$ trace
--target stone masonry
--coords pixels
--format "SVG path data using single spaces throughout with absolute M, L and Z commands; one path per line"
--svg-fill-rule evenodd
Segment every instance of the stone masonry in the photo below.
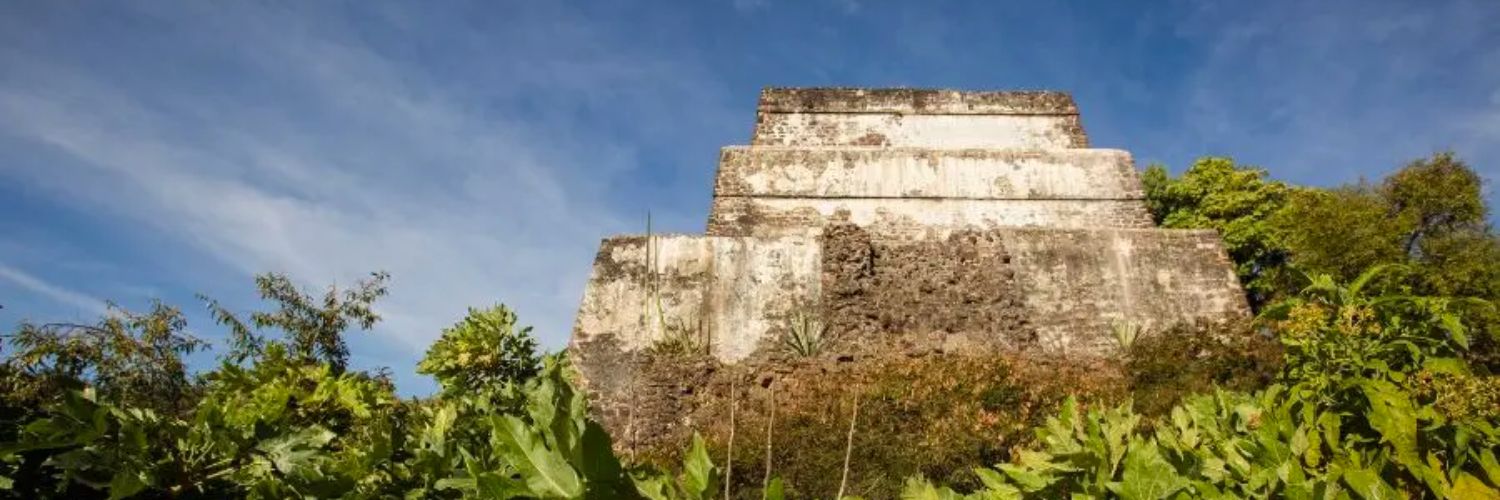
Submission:
M 920 342 L 939 350 L 992 346 L 1099 355 L 1115 349 L 1112 328 L 1126 324 L 1157 330 L 1184 323 L 1215 323 L 1247 318 L 1249 309 L 1219 237 L 1214 232 L 1154 228 L 1131 156 L 1127 151 L 1090 148 L 1071 95 L 1057 92 L 971 92 L 920 89 L 770 88 L 761 93 L 751 145 L 722 149 L 705 235 L 631 235 L 603 240 L 575 324 L 570 351 L 607 425 L 618 428 L 626 391 L 651 385 L 660 374 L 642 372 L 642 360 L 662 344 L 687 339 L 717 364 L 762 363 L 773 358 L 794 317 L 815 316 L 840 343 L 860 349 Z

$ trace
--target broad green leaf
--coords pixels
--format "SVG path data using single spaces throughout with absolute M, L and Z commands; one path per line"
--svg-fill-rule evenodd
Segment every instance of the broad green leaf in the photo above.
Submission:
M 506 499 L 527 497 L 534 494 L 530 485 L 514 479 L 509 476 L 493 472 L 482 472 L 474 477 L 475 488 L 479 497 L 489 499 Z
M 336 437 L 334 433 L 321 427 L 308 427 L 291 434 L 279 436 L 263 441 L 256 446 L 275 469 L 284 474 L 301 474 L 304 468 L 308 468 L 323 457 L 323 447 Z
M 109 494 L 109 499 L 114 500 L 128 498 L 135 495 L 145 489 L 147 485 L 137 472 L 129 470 L 123 470 L 114 474 L 108 486 Z
M 1108 488 L 1117 494 L 1124 500 L 1155 500 L 1167 498 L 1188 486 L 1190 481 L 1178 474 L 1174 467 L 1164 459 L 1155 443 L 1144 439 L 1133 439 L 1125 458 L 1122 481 L 1110 484 Z
M 439 480 L 434 483 L 434 488 L 438 490 L 448 490 L 473 491 L 477 489 L 477 483 L 475 479 L 471 477 L 466 477 L 462 478 L 444 478 Z
M 1500 485 L 1500 460 L 1497 460 L 1494 450 L 1484 450 L 1479 453 L 1479 460 L 1481 467 L 1490 483 Z
M 959 500 L 963 497 L 947 487 L 940 487 L 922 477 L 911 477 L 906 480 L 900 498 L 904 500 Z
M 1423 363 L 1423 368 L 1431 372 L 1452 375 L 1459 375 L 1466 374 L 1468 370 L 1465 362 L 1460 359 L 1454 358 L 1428 358 Z
M 1365 500 L 1386 500 L 1405 499 L 1405 495 L 1389 485 L 1373 469 L 1349 468 L 1343 471 L 1342 479 L 1352 490 Z
M 1417 453 L 1417 425 L 1414 410 L 1408 397 L 1395 386 L 1387 382 L 1375 380 L 1366 380 L 1359 385 L 1371 405 L 1367 417 L 1369 424 L 1381 434 L 1383 440 L 1394 448 L 1395 458 L 1406 467 L 1413 469 L 1425 468 Z
M 1337 448 L 1341 442 L 1341 419 L 1337 414 L 1330 412 L 1325 412 L 1318 415 L 1317 420 L 1317 424 L 1320 430 L 1322 436 L 1322 440 L 1337 454 L 1339 450 Z
M 1469 349 L 1469 340 L 1466 333 L 1466 329 L 1459 317 L 1453 314 L 1445 313 L 1438 317 L 1444 330 L 1448 332 L 1453 340 L 1464 349 Z
M 779 478 L 772 478 L 763 491 L 762 500 L 784 500 L 785 497 L 783 481 Z
M 1026 468 L 1010 464 L 1001 464 L 997 467 L 1003 472 L 1023 490 L 1027 492 L 1037 492 L 1045 489 L 1060 478 L 1049 474 L 1039 474 Z
M 1490 487 L 1477 478 L 1467 473 L 1460 472 L 1450 492 L 1450 498 L 1469 500 L 1500 500 L 1500 492 Z
M 1009 485 L 1002 474 L 990 468 L 975 468 L 973 472 L 980 478 L 981 482 L 986 488 L 993 489 L 1000 489 L 1005 487 L 1012 488 L 1014 487 Z
M 626 479 L 619 460 L 614 454 L 609 434 L 597 422 L 588 421 L 582 437 L 582 457 L 581 469 L 589 498 L 615 498 L 621 495 L 623 490 L 627 490 Z
M 692 440 L 692 444 L 683 464 L 683 474 L 681 481 L 684 492 L 689 498 L 698 499 L 705 499 L 716 489 L 717 479 L 717 470 L 708 455 L 704 441 L 701 436 L 695 433 Z
M 546 498 L 575 498 L 583 495 L 583 488 L 577 473 L 560 453 L 546 447 L 544 440 L 525 424 L 521 419 L 511 415 L 502 415 L 493 419 L 494 426 L 493 435 L 501 446 L 497 451 L 519 472 L 534 495 Z
M 647 477 L 632 477 L 637 493 L 650 500 L 672 500 L 669 491 L 670 480 L 664 477 L 658 476 L 651 476 Z

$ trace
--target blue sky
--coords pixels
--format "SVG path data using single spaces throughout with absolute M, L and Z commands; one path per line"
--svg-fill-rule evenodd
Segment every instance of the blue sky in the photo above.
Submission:
M 24 319 L 82 321 L 97 316 L 105 298 L 139 309 L 156 297 L 185 307 L 200 337 L 222 339 L 193 296 L 201 291 L 243 311 L 255 306 L 250 277 L 261 271 L 285 271 L 309 287 L 351 282 L 373 269 L 393 273 L 392 294 L 380 307 L 385 323 L 351 339 L 356 366 L 391 366 L 405 393 L 427 393 L 434 385 L 410 370 L 429 342 L 470 305 L 509 303 L 552 349 L 564 345 L 597 242 L 607 234 L 642 231 L 647 209 L 667 231 L 701 232 L 719 146 L 747 142 L 761 86 L 834 85 L 1066 90 L 1074 93 L 1095 146 L 1132 150 L 1141 165 L 1160 161 L 1179 171 L 1198 155 L 1229 155 L 1296 183 L 1328 185 L 1381 176 L 1410 159 L 1451 148 L 1486 175 L 1493 206 L 1500 162 L 1500 3 L 1489 1 L 1151 2 L 879 2 L 871 0 L 705 0 L 676 2 L 5 2 L 0 9 L 0 320 L 6 329 Z

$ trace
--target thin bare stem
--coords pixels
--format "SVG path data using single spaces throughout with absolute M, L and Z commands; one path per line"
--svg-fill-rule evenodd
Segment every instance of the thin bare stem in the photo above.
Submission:
M 846 439 L 846 451 L 844 459 L 842 476 L 839 489 L 835 499 L 843 500 L 846 488 L 849 471 L 850 460 L 852 453 L 852 443 L 859 410 L 859 397 L 857 392 L 855 395 L 848 433 Z
M 631 376 L 626 390 L 629 398 L 629 403 L 627 407 L 627 416 L 625 436 L 627 443 L 627 448 L 629 460 L 634 464 L 636 457 L 635 410 L 638 397 L 636 389 L 636 378 Z M 635 367 L 639 366 L 636 362 L 637 352 L 631 351 L 631 366 Z
M 768 398 L 768 418 L 766 427 L 765 470 L 762 487 L 763 495 L 763 500 L 765 497 L 765 492 L 769 486 L 772 470 L 772 457 L 773 427 L 776 407 L 775 400 L 774 383 L 768 388 L 770 391 Z
M 724 499 L 729 500 L 731 492 L 733 457 L 735 437 L 736 423 L 737 394 L 736 387 L 737 377 L 731 372 L 730 389 L 730 421 L 729 440 L 727 448 L 727 454 L 725 462 L 726 468 L 724 479 Z

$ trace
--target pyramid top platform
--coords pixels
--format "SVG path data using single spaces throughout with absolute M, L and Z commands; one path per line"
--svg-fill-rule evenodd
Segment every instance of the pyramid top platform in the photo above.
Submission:
M 762 89 L 757 111 L 782 113 L 803 112 L 830 113 L 888 113 L 918 115 L 1078 115 L 1078 109 L 1071 95 L 1065 92 L 1051 91 L 963 91 L 947 89 L 825 87 L 800 88 L 773 87 Z
M 1088 141 L 1079 118 L 1077 106 L 1069 93 L 1049 91 L 962 91 L 941 89 L 789 88 L 766 88 L 761 93 L 757 108 L 757 118 L 751 145 L 790 146 L 874 146 L 897 147 L 1056 149 L 1088 148 Z

